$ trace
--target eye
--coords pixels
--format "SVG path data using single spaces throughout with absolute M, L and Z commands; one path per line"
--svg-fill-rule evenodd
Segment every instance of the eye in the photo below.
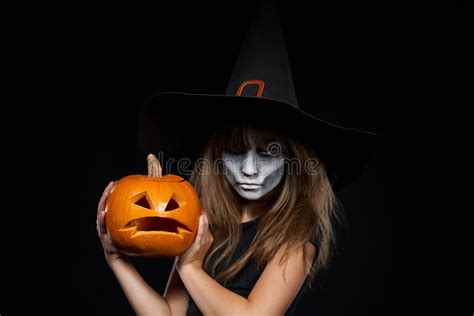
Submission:
M 264 148 L 260 147 L 258 148 L 257 149 L 258 155 L 262 156 L 263 157 L 270 157 L 272 156 L 270 152 L 269 152 L 267 148 Z
M 244 151 L 234 150 L 230 149 L 232 150 L 225 151 L 229 154 L 234 155 L 240 155 L 245 153 Z
M 139 200 L 134 203 L 139 206 L 147 209 L 151 209 L 151 207 L 146 195 L 143 195 Z
M 175 198 L 175 194 L 173 194 L 168 203 L 164 211 L 166 211 L 165 212 L 174 210 L 180 207 L 180 205 L 178 203 Z

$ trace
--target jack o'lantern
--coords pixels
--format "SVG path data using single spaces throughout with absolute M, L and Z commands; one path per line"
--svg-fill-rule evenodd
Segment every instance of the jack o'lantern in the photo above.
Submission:
M 148 157 L 148 176 L 142 175 L 131 175 L 121 178 L 115 185 L 108 197 L 106 207 L 106 227 L 111 238 L 116 247 L 125 254 L 132 256 L 155 257 L 168 257 L 180 255 L 190 247 L 196 235 L 201 212 L 199 197 L 193 186 L 180 176 L 169 174 L 162 176 L 159 160 L 151 153 Z

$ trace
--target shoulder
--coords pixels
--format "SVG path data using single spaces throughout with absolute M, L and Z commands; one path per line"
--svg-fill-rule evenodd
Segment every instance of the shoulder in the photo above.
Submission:
M 307 264 L 312 262 L 316 254 L 316 247 L 309 242 L 286 249 L 286 246 L 282 246 L 266 266 L 248 297 L 250 303 L 256 314 L 262 313 L 279 314 L 284 314 L 294 299 L 301 288 L 307 276 Z
M 292 269 L 291 267 L 295 265 L 302 265 L 311 264 L 316 258 L 319 248 L 319 244 L 316 239 L 310 239 L 310 240 L 300 244 L 289 247 L 285 244 L 278 249 L 273 258 L 269 263 L 270 266 L 278 267 L 280 272 L 284 273 L 290 269 Z
M 314 263 L 314 262 L 318 255 L 319 249 L 319 241 L 318 243 L 315 239 L 311 239 L 311 240 L 306 242 L 305 245 L 305 249 L 304 254 L 306 262 L 307 262 L 310 264 Z
M 320 244 L 319 240 L 315 237 L 311 237 L 309 241 L 306 244 L 306 248 L 310 248 L 313 249 L 314 253 L 314 257 L 312 259 L 312 263 L 317 256 L 319 252 L 320 248 Z

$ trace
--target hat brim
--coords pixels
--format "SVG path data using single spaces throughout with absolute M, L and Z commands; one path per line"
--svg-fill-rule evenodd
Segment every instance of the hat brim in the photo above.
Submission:
M 324 164 L 335 190 L 338 190 L 350 183 L 363 170 L 375 147 L 375 133 L 362 130 L 342 127 L 320 119 L 284 102 L 264 98 L 252 97 L 165 92 L 151 97 L 143 106 L 140 112 L 138 124 L 138 145 L 145 154 L 152 153 L 157 154 L 162 153 L 165 164 L 168 159 L 173 158 L 175 165 L 180 158 L 188 158 L 192 163 L 199 157 L 209 138 L 216 129 L 235 123 L 248 122 L 270 127 L 298 138 L 313 148 Z M 172 166 L 167 166 L 170 172 L 186 176 Z

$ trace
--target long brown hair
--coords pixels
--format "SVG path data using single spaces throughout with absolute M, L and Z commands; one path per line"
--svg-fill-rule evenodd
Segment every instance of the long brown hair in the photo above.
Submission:
M 249 260 L 253 260 L 257 268 L 262 271 L 267 263 L 272 259 L 281 246 L 285 246 L 281 263 L 287 262 L 289 250 L 293 247 L 301 247 L 306 258 L 306 253 L 304 244 L 312 238 L 316 239 L 320 245 L 314 262 L 306 262 L 306 269 L 308 273 L 308 285 L 311 289 L 315 275 L 322 269 L 326 268 L 336 240 L 333 221 L 343 219 L 341 211 L 342 207 L 335 196 L 323 164 L 313 150 L 308 146 L 284 133 L 278 133 L 269 128 L 248 124 L 241 124 L 218 130 L 213 134 L 191 174 L 190 180 L 200 195 L 202 208 L 207 211 L 214 240 L 203 265 L 206 272 L 226 285 L 245 265 Z M 288 163 L 284 163 L 284 173 L 279 185 L 256 201 L 245 200 L 238 195 L 225 177 L 223 164 L 219 162 L 224 152 L 245 151 L 249 150 L 253 144 L 260 148 L 278 149 Z M 231 265 L 229 263 L 242 235 L 241 216 L 243 207 L 251 208 L 253 213 L 259 216 L 260 220 L 255 238 L 246 252 Z M 209 260 L 214 255 L 218 255 L 215 260 Z M 219 271 L 218 267 L 225 267 Z

